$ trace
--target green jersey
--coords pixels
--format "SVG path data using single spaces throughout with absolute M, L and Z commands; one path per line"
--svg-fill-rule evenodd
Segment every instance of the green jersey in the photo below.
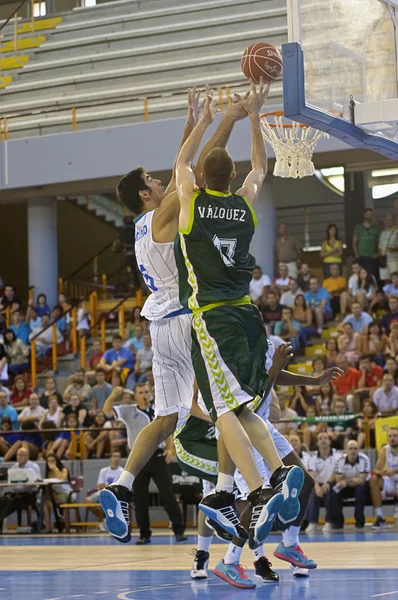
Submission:
M 227 194 L 205 188 L 195 193 L 192 199 L 190 224 L 186 230 L 179 229 L 175 243 L 175 253 L 179 276 L 179 292 L 182 305 L 194 311 L 215 304 L 226 303 L 243 300 L 247 296 L 255 260 L 249 252 L 249 248 L 257 222 L 256 216 L 247 199 L 232 193 Z

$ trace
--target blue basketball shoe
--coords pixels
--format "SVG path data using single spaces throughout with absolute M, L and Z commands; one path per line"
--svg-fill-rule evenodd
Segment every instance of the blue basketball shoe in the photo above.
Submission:
M 315 561 L 306 556 L 303 551 L 299 545 L 295 546 L 285 547 L 283 543 L 280 543 L 277 547 L 274 553 L 274 556 L 284 561 L 289 563 L 295 567 L 312 570 L 318 567 Z
M 220 560 L 213 571 L 215 575 L 227 582 L 231 585 L 238 588 L 249 589 L 256 588 L 256 584 L 246 575 L 244 567 L 238 563 L 229 564 L 225 564 L 224 560 Z

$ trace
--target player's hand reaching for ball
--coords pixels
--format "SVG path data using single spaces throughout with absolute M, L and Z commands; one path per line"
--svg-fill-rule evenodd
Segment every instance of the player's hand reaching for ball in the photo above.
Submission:
M 203 111 L 201 118 L 207 122 L 208 124 L 212 123 L 215 117 L 216 112 L 216 108 L 214 102 L 213 94 L 213 90 L 206 85 L 205 97 Z
M 240 102 L 241 106 L 245 109 L 249 116 L 253 114 L 259 114 L 261 110 L 265 100 L 269 94 L 270 86 L 270 81 L 265 82 L 261 76 L 260 81 L 257 89 L 257 87 L 253 80 L 250 80 L 251 88 L 251 92 L 247 92 L 243 98 L 238 94 L 234 94 L 236 99 Z
M 239 101 L 235 101 L 230 97 L 228 104 L 225 114 L 225 116 L 230 118 L 234 123 L 245 118 L 248 116 L 248 112 L 246 110 Z
M 199 120 L 199 108 L 200 90 L 198 90 L 194 87 L 188 89 L 188 110 L 187 121 L 191 126 L 193 128 Z

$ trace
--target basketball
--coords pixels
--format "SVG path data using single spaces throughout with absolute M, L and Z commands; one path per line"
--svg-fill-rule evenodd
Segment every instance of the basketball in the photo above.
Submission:
M 262 77 L 266 80 L 271 81 L 278 78 L 282 71 L 282 58 L 278 49 L 271 44 L 264 42 L 257 42 L 246 48 L 241 59 L 241 67 L 244 74 L 248 79 L 253 79 L 255 83 L 259 83 L 260 77 Z

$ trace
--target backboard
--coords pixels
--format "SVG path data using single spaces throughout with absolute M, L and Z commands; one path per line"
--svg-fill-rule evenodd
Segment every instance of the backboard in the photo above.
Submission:
M 289 43 L 283 45 L 283 87 L 285 116 L 326 132 L 354 146 L 366 147 L 394 159 L 398 160 L 397 34 L 395 24 L 398 0 L 288 0 L 288 21 Z

